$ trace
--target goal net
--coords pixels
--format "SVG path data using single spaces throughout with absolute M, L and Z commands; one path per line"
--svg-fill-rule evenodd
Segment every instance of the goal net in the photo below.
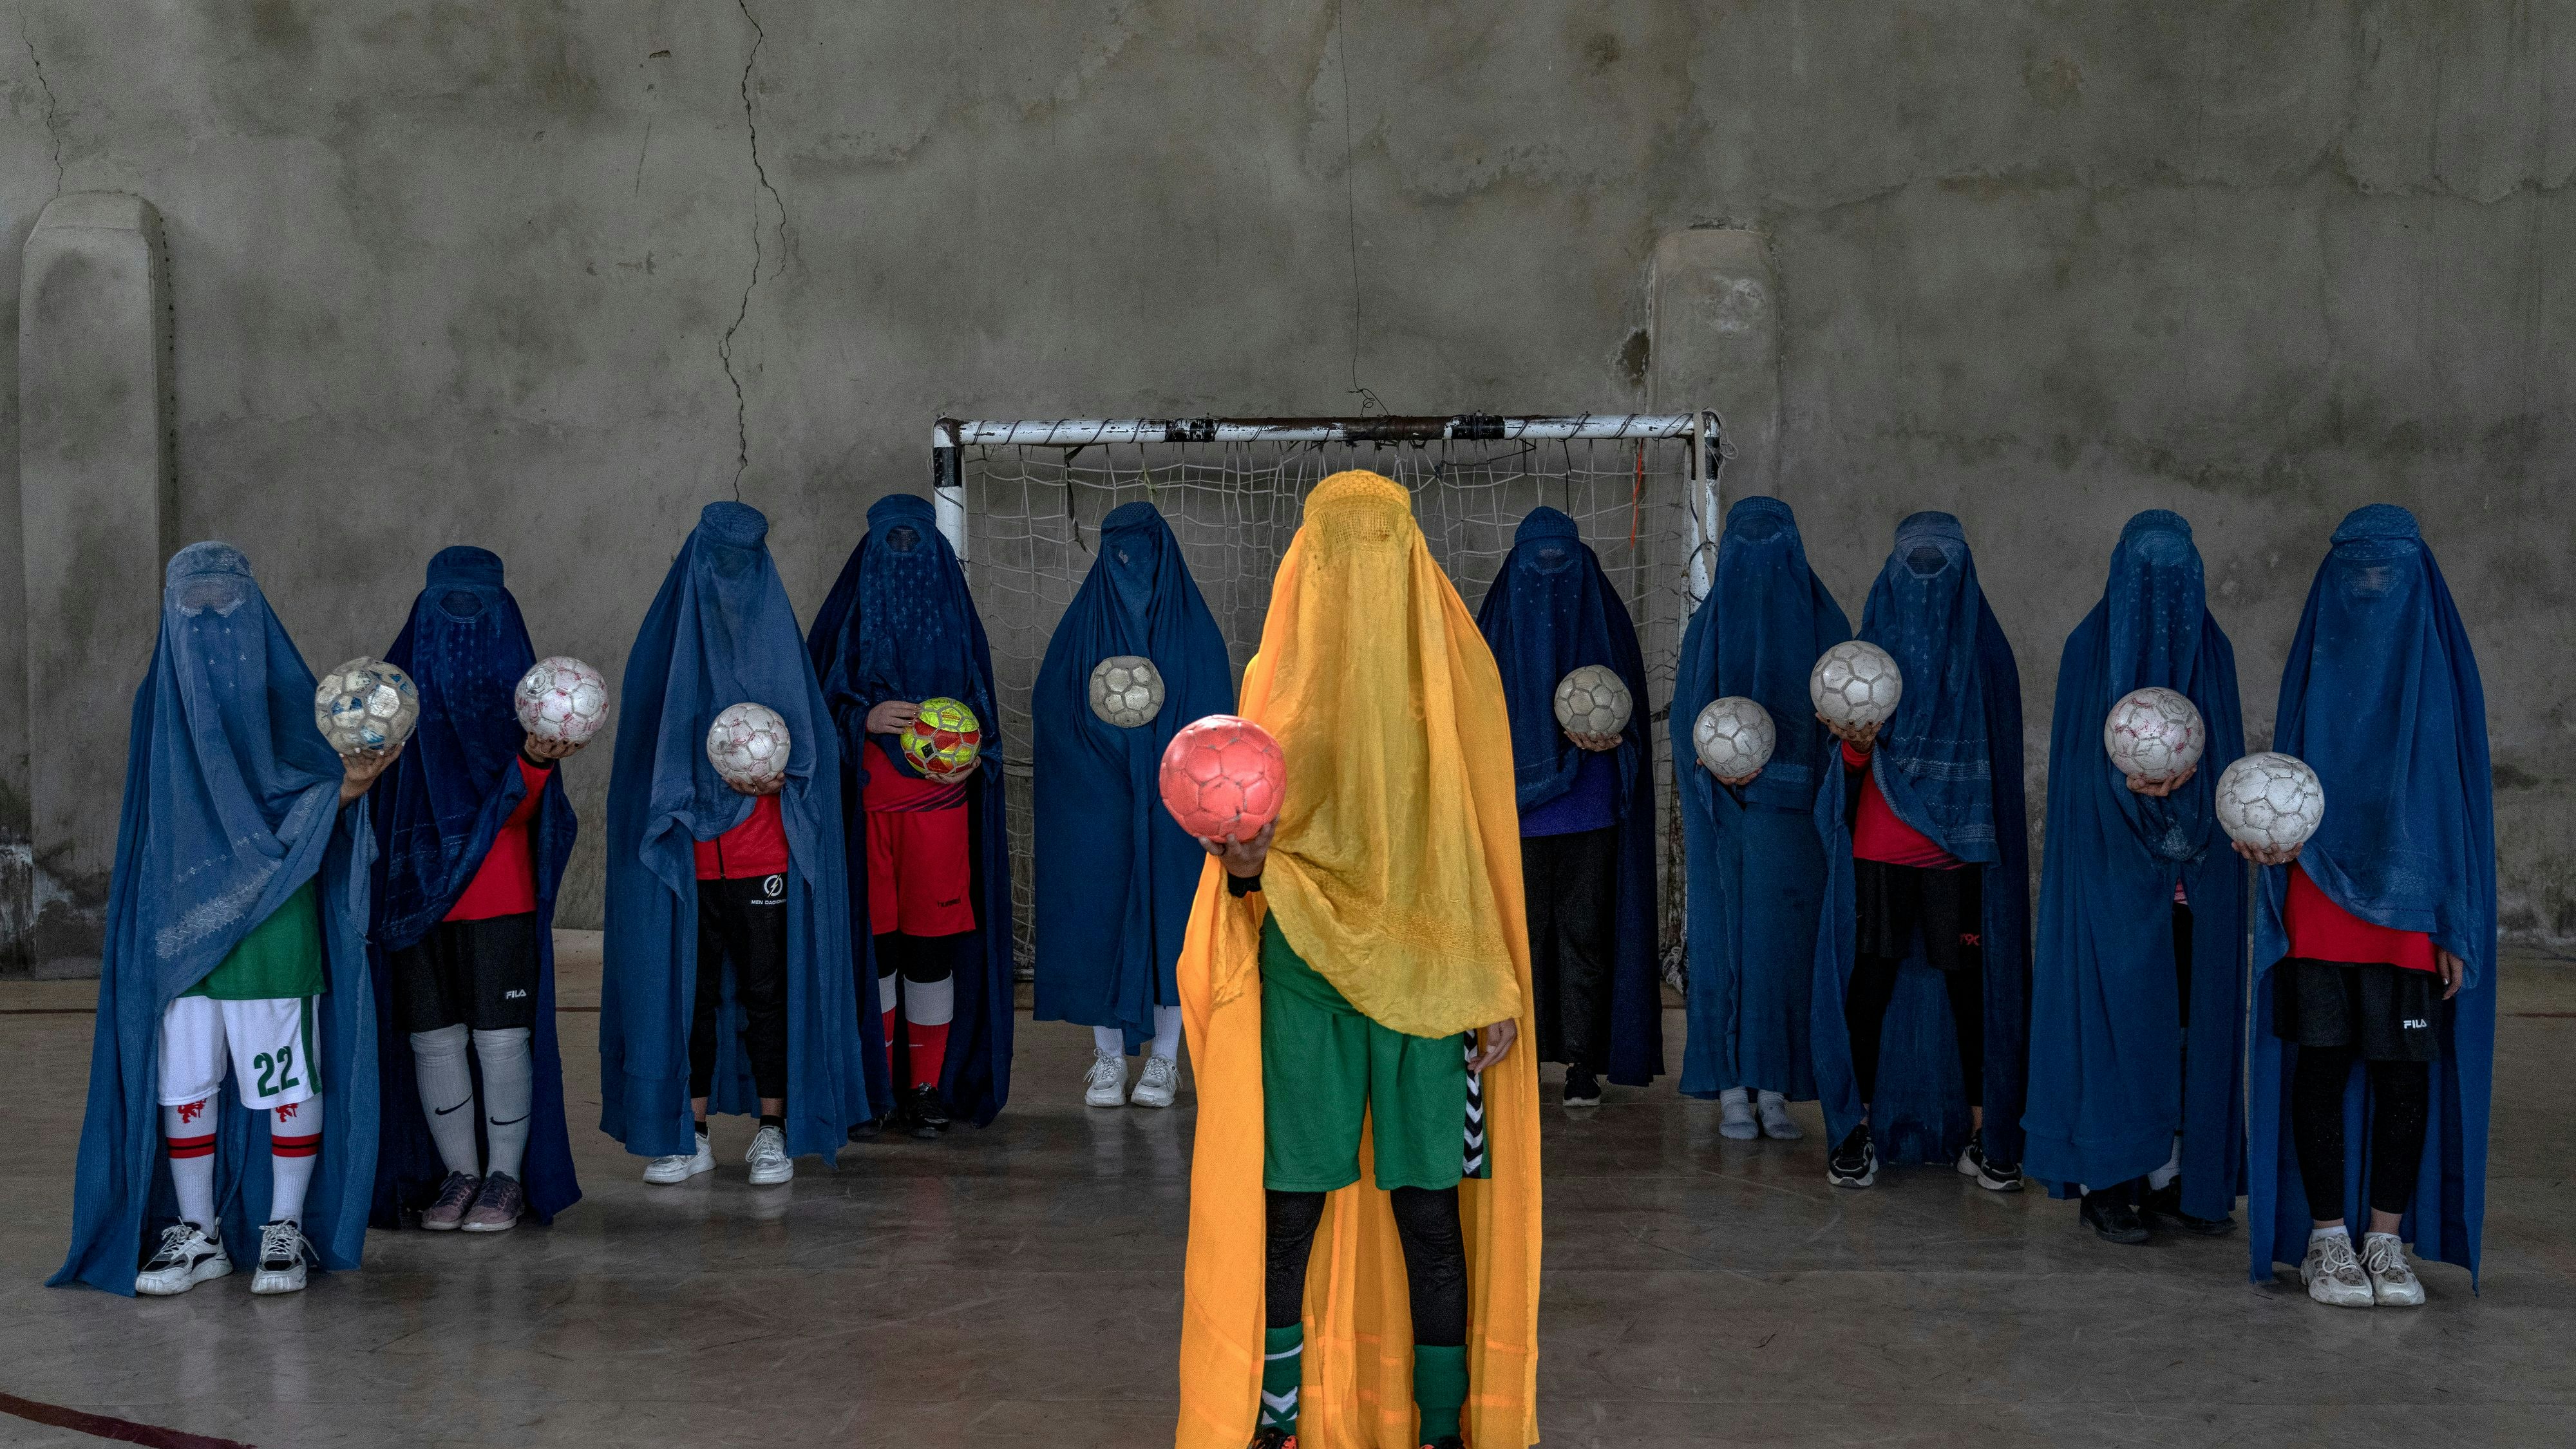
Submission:
M 1656 773 L 1662 949 L 1668 979 L 1677 979 L 1681 930 L 1681 837 L 1666 722 L 1682 629 L 1714 566 L 1719 468 L 1726 449 L 1715 413 L 1671 415 L 1214 420 L 941 421 L 934 435 L 934 480 L 941 528 L 962 558 L 992 646 L 1008 798 L 1020 974 L 1033 960 L 1031 692 L 1053 629 L 1091 568 L 1102 517 L 1125 502 L 1148 501 L 1164 515 L 1226 640 L 1237 680 L 1257 647 L 1275 570 L 1297 529 L 1307 493 L 1332 473 L 1355 468 L 1379 472 L 1406 487 L 1430 548 L 1472 611 L 1480 605 L 1525 513 L 1545 503 L 1573 517 L 1631 612 L 1645 659 Z

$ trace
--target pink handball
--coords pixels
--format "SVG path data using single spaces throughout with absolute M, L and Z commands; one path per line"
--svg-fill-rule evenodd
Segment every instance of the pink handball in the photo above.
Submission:
M 1192 837 L 1245 840 L 1278 817 L 1284 797 L 1284 757 L 1278 742 L 1260 726 L 1236 716 L 1217 713 L 1195 721 L 1176 732 L 1160 759 L 1159 786 L 1164 804 L 1179 826 Z

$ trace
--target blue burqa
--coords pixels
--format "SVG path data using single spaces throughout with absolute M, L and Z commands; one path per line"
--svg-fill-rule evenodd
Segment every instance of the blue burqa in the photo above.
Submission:
M 1977 583 L 1973 559 L 1956 518 L 1926 511 L 1899 523 L 1893 552 L 1871 589 L 1858 637 L 1886 649 L 1903 671 L 1901 704 L 1877 736 L 1870 772 L 1897 817 L 1981 875 L 1985 1152 L 1994 1163 L 2018 1163 L 2021 1147 L 2029 965 L 2028 859 L 2019 678 L 2012 651 Z M 1886 1162 L 1948 1162 L 1965 1146 L 1970 1124 L 1946 993 L 1918 938 L 1902 967 L 1884 1023 L 1876 1095 L 1869 1118 L 1877 1150 Z M 1844 998 L 1855 960 L 1856 914 L 1845 771 L 1828 755 L 1813 813 L 1828 867 L 1817 945 L 1812 1044 L 1819 1095 L 1833 1140 L 1841 1141 L 1863 1119 L 1844 1012 Z
M 1207 856 L 1162 807 L 1158 785 L 1159 758 L 1175 732 L 1196 719 L 1233 710 L 1235 698 L 1227 646 L 1182 557 L 1179 542 L 1152 504 L 1120 505 L 1101 522 L 1096 562 L 1055 629 L 1037 676 L 1032 703 L 1035 806 L 1035 1018 L 1123 1029 L 1131 1052 L 1153 1031 L 1153 1007 L 1179 1005 L 1173 973 Z M 1101 660 L 1136 655 L 1152 661 L 1165 686 L 1165 700 L 1153 721 L 1129 729 L 1103 722 L 1089 707 L 1090 676 Z
M 786 1140 L 789 1153 L 833 1159 L 852 1127 L 871 1118 L 854 1001 L 841 813 L 839 749 L 782 583 L 766 548 L 767 519 L 746 504 L 709 503 L 647 612 L 624 672 L 607 817 L 607 891 L 600 1035 L 603 1130 L 643 1157 L 693 1151 L 687 1040 L 698 972 L 717 965 L 699 960 L 694 846 L 746 821 L 756 802 L 725 784 L 707 759 L 704 741 L 716 714 L 738 701 L 762 703 L 783 717 L 792 739 L 786 779 L 778 798 L 791 861 L 785 888 L 788 915 Z M 758 1100 L 740 1033 L 743 1017 L 727 972 L 710 1110 L 754 1114 Z
M 167 1005 L 210 973 L 239 940 L 307 882 L 315 883 L 328 972 L 319 1011 L 323 1145 L 306 1199 L 302 1227 L 326 1270 L 359 1266 L 374 1171 L 378 1129 L 373 1000 L 366 980 L 367 883 L 373 844 L 365 800 L 340 809 L 341 762 L 313 725 L 315 678 L 270 610 L 244 556 L 230 545 L 206 541 L 182 550 L 168 563 L 161 624 L 149 673 L 135 695 L 117 853 L 111 879 L 88 1097 L 77 1164 L 71 1248 L 52 1284 L 82 1283 L 130 1296 L 150 1228 L 177 1219 L 158 1104 L 159 1031 Z M 250 1251 L 271 1211 L 269 1113 L 243 1110 L 234 1091 L 219 1110 L 215 1192 L 223 1239 L 234 1253 Z
M 2464 963 L 2460 992 L 2437 1009 L 2438 1058 L 2430 1067 L 2429 1123 L 2420 1171 L 2400 1232 L 2419 1254 L 2478 1272 L 2493 1058 L 2497 926 L 2492 787 L 2483 695 L 2477 666 L 2448 587 L 2410 512 L 2373 504 L 2344 519 L 2315 578 L 2284 671 L 2273 748 L 2308 762 L 2324 786 L 2324 818 L 2296 862 L 2329 899 L 2364 922 L 2425 934 Z M 2248 1194 L 2252 1278 L 2271 1281 L 2274 1263 L 2299 1263 L 2312 1217 L 2362 1219 L 2368 1168 L 2365 1073 L 2356 1061 L 2346 1100 L 2346 1186 L 2343 1204 L 2310 1204 L 2302 1188 L 2288 1116 L 2297 1047 L 2273 1035 L 2271 969 L 2288 953 L 2284 912 L 2289 867 L 2264 869 L 2256 915 L 2248 1131 Z
M 1729 510 L 1710 593 L 1693 615 L 1683 639 L 1669 726 L 1687 858 L 1688 1032 L 1680 1091 L 1710 1099 L 1735 1086 L 1805 1100 L 1817 1096 L 1810 1043 L 1810 1009 L 1817 928 L 1826 868 L 1812 814 L 1820 775 L 1831 762 L 1832 737 L 1815 718 L 1806 685 L 1813 663 L 1826 649 L 1851 637 L 1847 615 L 1809 566 L 1791 509 L 1781 500 L 1756 496 L 1741 500 Z M 1731 793 L 1698 764 L 1693 734 L 1700 711 L 1723 695 L 1751 697 L 1770 714 L 1777 733 L 1773 756 L 1753 783 Z
M 1616 839 L 1617 902 L 1609 1027 L 1610 1052 L 1605 1074 L 1613 1083 L 1643 1087 L 1663 1071 L 1662 1011 L 1655 898 L 1655 820 L 1650 710 L 1643 663 L 1632 619 L 1571 517 L 1542 505 L 1527 513 L 1479 611 L 1478 623 L 1499 667 L 1511 725 L 1519 810 L 1524 816 L 1571 790 L 1586 753 L 1567 736 L 1554 715 L 1554 691 L 1567 673 L 1587 665 L 1607 666 L 1624 681 L 1635 704 L 1613 757 L 1618 785 Z
M 480 548 L 456 545 L 434 555 L 408 621 L 383 658 L 413 675 L 420 697 L 418 725 L 402 756 L 373 789 L 377 852 L 370 957 L 374 974 L 383 1130 L 371 1217 L 375 1227 L 398 1228 L 404 1211 L 427 1207 L 447 1172 L 421 1111 L 410 1039 L 397 1020 L 390 957 L 427 937 L 473 881 L 502 826 L 527 798 L 517 757 L 526 735 L 515 714 L 514 688 L 536 657 L 498 556 Z M 552 922 L 558 890 L 576 835 L 576 821 L 557 770 L 548 772 L 539 805 L 527 824 L 535 872 L 539 966 L 532 1044 L 533 1098 L 523 1178 L 529 1208 L 545 1223 L 581 1197 L 569 1149 L 556 1023 Z M 478 1112 L 475 1129 L 479 1146 L 485 1130 Z
M 890 770 L 921 778 L 890 737 L 870 739 L 864 719 L 877 703 L 947 697 L 965 702 L 982 725 L 981 766 L 966 784 L 971 824 L 970 862 L 977 928 L 955 959 L 954 1008 L 939 1090 L 950 1108 L 985 1126 L 997 1115 L 1007 1098 L 1013 1033 L 1014 939 L 1004 780 L 1005 752 L 989 646 L 959 559 L 937 528 L 932 503 L 912 494 L 883 497 L 868 510 L 869 530 L 853 551 L 807 639 L 857 784 L 871 771 Z M 849 893 L 857 929 L 866 938 L 865 860 L 862 846 L 851 853 Z M 864 840 L 864 826 L 854 811 L 851 839 Z
M 2129 521 L 2113 554 L 2104 597 L 2069 637 L 2061 659 L 2052 729 L 2042 888 L 2034 955 L 2024 1172 L 2061 1195 L 2122 1184 L 2164 1165 L 2180 1132 L 2182 1207 L 2195 1216 L 2217 1219 L 2233 1211 L 2242 1157 L 2241 1056 L 2246 870 L 2214 818 L 2214 782 L 2245 751 L 2232 646 L 2205 606 L 2204 568 L 2185 519 L 2153 509 Z M 2192 779 L 2159 800 L 2131 792 L 2103 746 L 2103 725 L 2114 702 L 2134 689 L 2171 688 L 2191 698 L 2206 726 L 2205 752 Z M 2188 1041 L 2177 986 L 2172 913 L 2177 883 L 2186 894 L 2192 922 Z

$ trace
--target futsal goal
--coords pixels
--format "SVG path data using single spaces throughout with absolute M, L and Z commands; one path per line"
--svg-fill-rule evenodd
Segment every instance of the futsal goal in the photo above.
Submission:
M 1681 829 L 1672 783 L 1668 718 L 1682 627 L 1712 578 L 1719 519 L 1719 474 L 1729 450 L 1715 412 L 1681 414 L 1121 420 L 939 421 L 933 436 L 933 468 L 938 524 L 964 563 L 992 644 L 1009 809 L 1020 973 L 1033 961 L 1031 693 L 1050 635 L 1092 566 L 1101 518 L 1125 502 L 1148 501 L 1164 515 L 1226 640 L 1236 680 L 1258 646 L 1275 570 L 1297 529 L 1306 495 L 1330 474 L 1358 467 L 1404 485 L 1431 550 L 1472 611 L 1479 607 L 1525 513 L 1544 503 L 1572 516 L 1631 611 L 1645 660 L 1657 788 L 1662 955 L 1668 979 L 1677 979 L 1681 933 Z

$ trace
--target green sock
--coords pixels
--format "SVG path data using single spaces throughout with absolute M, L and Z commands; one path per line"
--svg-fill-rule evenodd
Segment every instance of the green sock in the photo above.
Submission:
M 1467 1398 L 1469 1383 L 1465 1346 L 1427 1347 L 1417 1345 L 1414 1351 L 1413 1392 L 1420 1418 L 1420 1439 L 1429 1444 L 1444 1436 L 1461 1434 L 1460 1411 Z
M 1268 1328 L 1265 1333 L 1265 1360 L 1261 1386 L 1262 1402 L 1257 1428 L 1281 1427 L 1293 1434 L 1297 1427 L 1302 1366 L 1303 1323 L 1281 1328 Z

